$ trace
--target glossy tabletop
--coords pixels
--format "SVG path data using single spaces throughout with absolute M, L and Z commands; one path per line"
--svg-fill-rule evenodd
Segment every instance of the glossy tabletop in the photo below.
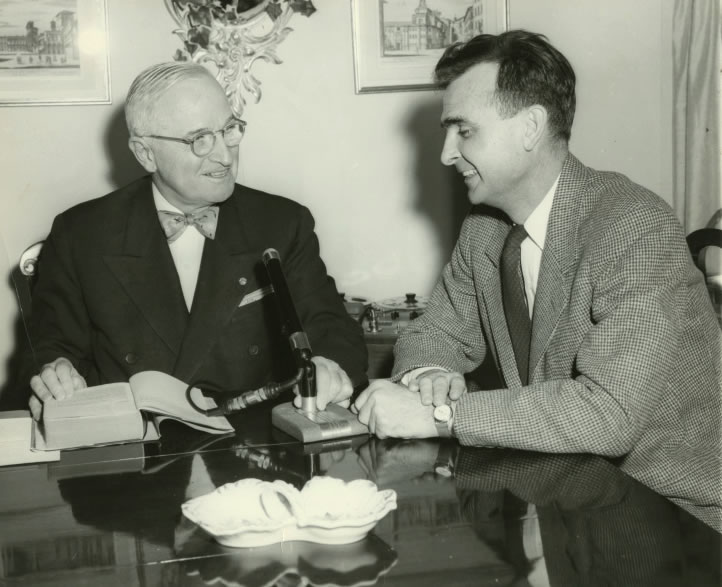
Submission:
M 602 458 L 584 455 L 548 455 L 504 450 L 463 448 L 450 441 L 382 441 L 361 436 L 324 445 L 303 445 L 270 427 L 269 409 L 261 405 L 231 418 L 238 433 L 220 438 L 201 434 L 173 422 L 162 423 L 162 441 L 64 452 L 60 462 L 0 468 L 0 585 L 136 586 L 195 585 L 295 586 L 312 585 L 554 586 L 613 585 L 625 586 L 720 585 L 720 534 L 629 477 Z M 396 491 L 398 508 L 387 515 L 363 541 L 338 547 L 304 542 L 288 542 L 260 548 L 234 549 L 221 546 L 181 515 L 181 503 L 241 478 L 282 479 L 300 488 L 313 475 L 321 474 L 346 479 L 367 478 Z

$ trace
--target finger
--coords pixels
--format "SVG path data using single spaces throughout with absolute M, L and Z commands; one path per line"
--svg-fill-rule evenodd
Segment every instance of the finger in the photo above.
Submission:
M 451 380 L 449 392 L 449 396 L 451 400 L 457 400 L 465 393 L 466 389 L 466 384 L 465 379 L 460 375 L 458 374 L 453 376 Z
M 360 422 L 368 426 L 369 426 L 369 421 L 372 414 L 372 409 L 375 402 L 372 400 L 370 401 L 366 400 L 359 410 L 358 414 L 358 418 Z
M 359 413 L 366 403 L 371 393 L 371 386 L 369 386 L 359 394 L 354 403 L 352 409 L 358 413 Z
M 369 421 L 368 425 L 369 431 L 372 435 L 376 435 L 376 415 L 375 410 L 371 409 L 369 413 Z
M 39 375 L 36 375 L 31 378 L 30 382 L 30 386 L 33 392 L 38 399 L 41 403 L 48 400 L 54 397 Z
M 423 377 L 418 381 L 419 385 L 419 392 L 422 405 L 431 405 L 433 401 L 433 383 L 430 377 Z
M 415 392 L 419 392 L 419 385 L 418 381 L 414 379 L 415 380 L 410 381 L 407 387 L 410 391 Z
M 64 399 L 66 396 L 65 390 L 60 380 L 53 364 L 48 364 L 43 367 L 39 376 L 43 384 L 49 391 L 52 398 L 59 399 Z
M 302 401 L 300 395 L 297 393 L 294 398 L 293 400 L 293 404 L 296 408 L 300 409 L 302 406 Z
M 347 406 L 351 397 L 353 393 L 353 385 L 349 377 L 345 371 L 339 368 L 339 374 L 341 382 L 340 394 L 333 400 L 338 403 L 346 402 Z
M 338 405 L 344 408 L 347 408 L 347 410 L 350 406 L 350 399 L 347 399 L 340 402 L 338 402 Z
M 341 393 L 342 383 L 339 369 L 331 365 L 327 370 L 328 376 L 328 386 L 324 395 L 318 395 L 317 400 L 317 407 L 321 412 L 326 408 L 328 404 L 335 401 L 337 397 L 339 397 Z
M 34 396 L 29 399 L 29 408 L 31 412 L 32 416 L 36 421 L 40 421 L 42 413 L 42 403 Z
M 318 364 L 317 362 L 315 371 L 316 377 L 316 405 L 318 410 L 323 410 L 328 402 L 329 389 L 331 384 L 331 378 L 330 373 L 326 364 Z
M 72 378 L 73 386 L 74 390 L 78 390 L 83 389 L 87 387 L 86 381 L 84 377 L 78 373 L 76 369 L 73 369 L 71 377 Z
M 449 392 L 449 380 L 447 376 L 439 376 L 434 379 L 433 384 L 433 404 L 437 406 L 446 404 Z
M 74 390 L 74 385 L 72 375 L 75 370 L 71 363 L 64 361 L 58 361 L 55 367 L 55 371 L 58 379 L 65 393 L 65 397 L 72 397 Z

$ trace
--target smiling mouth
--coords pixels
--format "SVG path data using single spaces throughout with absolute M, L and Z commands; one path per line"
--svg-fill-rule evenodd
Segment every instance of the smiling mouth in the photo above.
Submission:
M 223 169 L 211 172 L 205 173 L 204 175 L 215 179 L 219 179 L 223 178 L 227 176 L 229 172 L 229 168 L 223 168 Z
M 462 176 L 466 179 L 478 175 L 478 171 L 472 169 L 470 170 L 466 170 L 462 172 Z

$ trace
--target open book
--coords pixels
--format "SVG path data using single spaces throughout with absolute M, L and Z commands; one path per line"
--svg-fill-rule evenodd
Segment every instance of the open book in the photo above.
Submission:
M 170 375 L 156 371 L 145 371 L 133 375 L 128 382 L 105 384 L 76 391 L 72 397 L 60 400 L 50 400 L 44 403 L 42 422 L 34 426 L 32 444 L 33 450 L 51 450 L 76 448 L 128 442 L 157 440 L 160 436 L 158 426 L 163 419 L 169 418 L 177 420 L 193 428 L 212 434 L 225 434 L 235 430 L 224 416 L 207 416 L 196 410 L 186 399 L 186 384 Z M 200 407 L 207 410 L 217 407 L 215 402 L 194 388 L 192 392 L 193 401 Z

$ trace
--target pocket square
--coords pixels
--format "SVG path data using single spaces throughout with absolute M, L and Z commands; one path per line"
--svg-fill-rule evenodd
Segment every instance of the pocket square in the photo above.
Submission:
M 253 303 L 274 292 L 272 285 L 269 285 L 258 289 L 245 295 L 240 302 L 238 307 L 240 307 Z

